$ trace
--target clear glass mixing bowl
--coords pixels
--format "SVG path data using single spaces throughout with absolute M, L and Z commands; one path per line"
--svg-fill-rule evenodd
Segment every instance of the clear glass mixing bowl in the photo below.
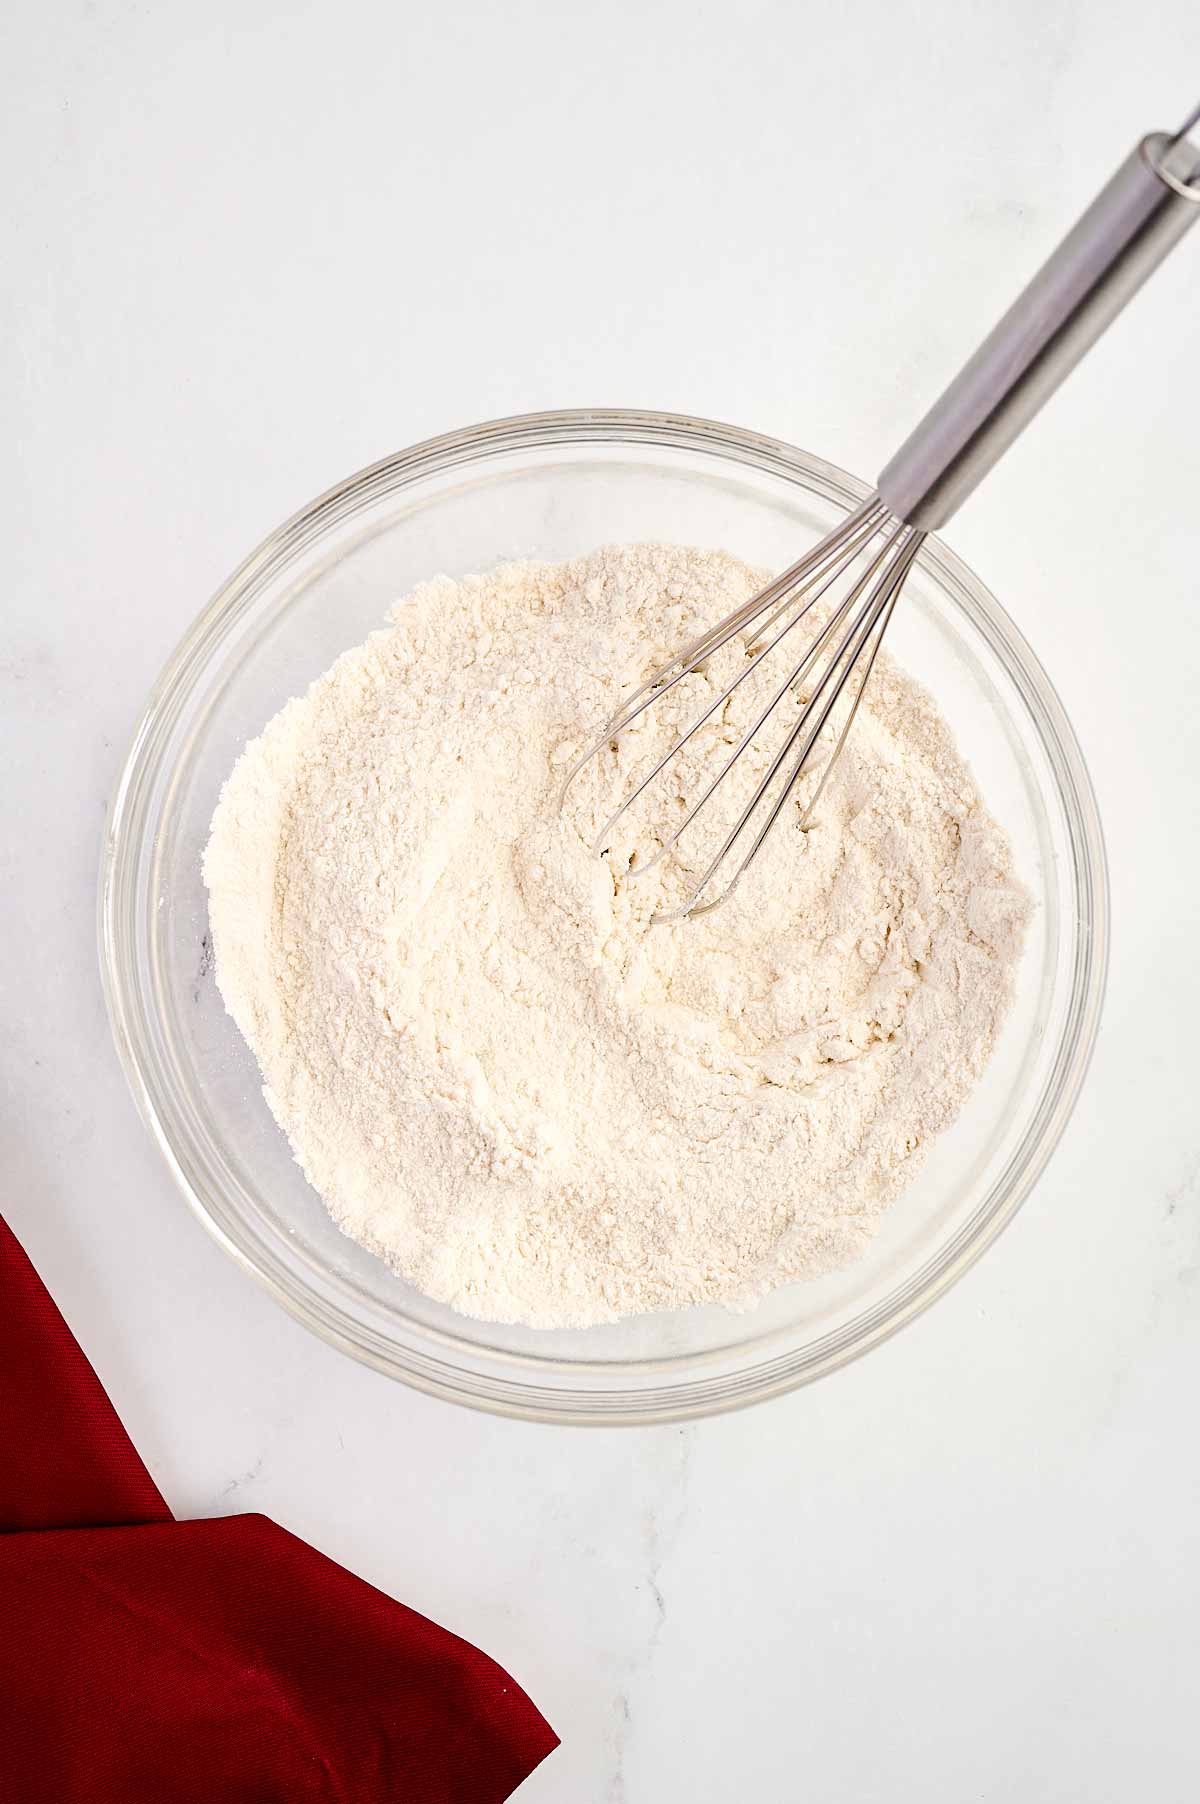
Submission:
M 221 1245 L 301 1321 L 360 1360 L 433 1394 L 506 1414 L 564 1422 L 627 1423 L 687 1418 L 755 1402 L 818 1377 L 876 1345 L 930 1304 L 997 1237 L 1044 1168 L 1076 1098 L 1096 1032 L 1106 960 L 1107 876 L 1095 801 L 1078 744 L 1053 689 L 1022 636 L 978 579 L 936 541 L 927 542 L 889 631 L 894 655 L 935 692 L 995 814 L 1008 828 L 1037 905 L 1013 1012 L 984 1080 L 862 1261 L 830 1277 L 778 1291 L 746 1315 L 709 1307 L 575 1332 L 543 1332 L 475 1323 L 420 1295 L 337 1230 L 296 1166 L 261 1097 L 255 1063 L 223 1008 L 213 980 L 200 858 L 219 788 L 243 746 L 280 706 L 380 623 L 393 600 L 431 573 L 463 575 L 514 557 L 561 559 L 612 541 L 658 539 L 725 547 L 755 565 L 781 568 L 866 493 L 859 481 L 793 447 L 724 425 L 665 414 L 599 410 L 534 415 L 477 426 L 415 447 L 346 480 L 272 534 L 234 574 L 191 628 L 159 680 L 135 736 L 108 819 L 101 888 L 101 960 L 115 1040 L 140 1109 L 190 1203 Z

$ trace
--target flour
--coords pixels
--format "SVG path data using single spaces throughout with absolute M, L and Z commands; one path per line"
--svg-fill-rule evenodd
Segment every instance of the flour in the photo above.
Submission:
M 650 754 L 663 751 L 720 673 L 693 676 L 573 784 L 563 819 L 557 805 L 564 769 L 630 687 L 677 646 L 751 594 L 762 577 L 722 552 L 628 545 L 565 564 L 513 564 L 462 582 L 430 581 L 394 609 L 392 621 L 280 712 L 241 757 L 220 797 L 204 862 L 221 994 L 262 1067 L 265 1097 L 304 1171 L 341 1227 L 427 1294 L 475 1318 L 563 1328 L 711 1301 L 743 1308 L 774 1286 L 828 1271 L 859 1255 L 983 1070 L 1010 997 L 1028 905 L 1008 852 L 930 698 L 883 656 L 810 833 L 781 823 L 733 899 L 702 919 L 651 927 L 651 915 L 686 895 L 687 874 L 670 861 L 637 881 L 664 810 L 669 822 L 749 716 L 742 697 L 720 712 L 597 859 L 590 841 Z M 721 822 L 714 818 L 687 853 L 694 875 Z M 771 742 L 742 760 L 741 781 L 764 768 Z

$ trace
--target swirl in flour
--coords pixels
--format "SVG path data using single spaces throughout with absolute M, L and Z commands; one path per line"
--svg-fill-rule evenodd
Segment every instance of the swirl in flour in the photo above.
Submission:
M 565 564 L 509 564 L 478 578 L 430 581 L 394 608 L 391 625 L 345 655 L 247 747 L 222 791 L 204 861 L 221 995 L 261 1065 L 265 1096 L 304 1171 L 341 1227 L 426 1293 L 475 1318 L 572 1328 L 707 1301 L 743 1307 L 768 1290 L 853 1260 L 981 1074 L 1011 995 L 1028 907 L 1004 834 L 989 817 L 931 699 L 884 655 L 810 833 L 780 826 L 733 900 L 700 920 L 650 927 L 651 914 L 686 893 L 674 867 L 630 882 L 651 816 L 623 827 L 600 860 L 590 841 L 631 775 L 696 709 L 717 672 L 691 677 L 618 749 L 586 768 L 557 812 L 563 769 L 606 714 L 669 651 L 744 599 L 762 578 L 726 553 L 644 544 L 613 547 Z M 675 765 L 655 804 L 670 815 L 722 740 L 733 742 L 747 706 L 736 698 Z

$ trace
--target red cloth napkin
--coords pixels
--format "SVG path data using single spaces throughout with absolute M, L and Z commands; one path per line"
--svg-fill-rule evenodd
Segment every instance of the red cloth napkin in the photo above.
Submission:
M 29 1804 L 411 1804 L 500 1804 L 559 1740 L 519 1686 L 485 1654 L 376 1590 L 261 1515 L 176 1523 L 138 1456 L 97 1379 L 11 1232 L 0 1218 L 0 1799 Z

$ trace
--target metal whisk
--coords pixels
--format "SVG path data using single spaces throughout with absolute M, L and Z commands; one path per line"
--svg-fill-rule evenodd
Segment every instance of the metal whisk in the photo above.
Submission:
M 1199 106 L 1176 134 L 1153 133 L 1142 140 L 884 469 L 875 493 L 794 565 L 661 666 L 633 693 L 571 767 L 562 796 L 582 768 L 687 677 L 698 671 L 739 635 L 748 635 L 745 662 L 604 823 L 594 845 L 600 854 L 620 820 L 735 692 L 815 609 L 816 629 L 739 739 L 649 861 L 635 866 L 630 876 L 644 875 L 667 857 L 786 698 L 808 691 L 753 792 L 682 906 L 654 917 L 662 921 L 709 912 L 730 897 L 812 764 L 815 750 L 829 728 L 833 747 L 798 824 L 805 830 L 848 735 L 908 572 L 927 534 L 943 526 L 1200 213 L 1200 150 L 1188 137 L 1200 121 Z M 700 901 L 720 870 L 732 870 L 716 898 Z

